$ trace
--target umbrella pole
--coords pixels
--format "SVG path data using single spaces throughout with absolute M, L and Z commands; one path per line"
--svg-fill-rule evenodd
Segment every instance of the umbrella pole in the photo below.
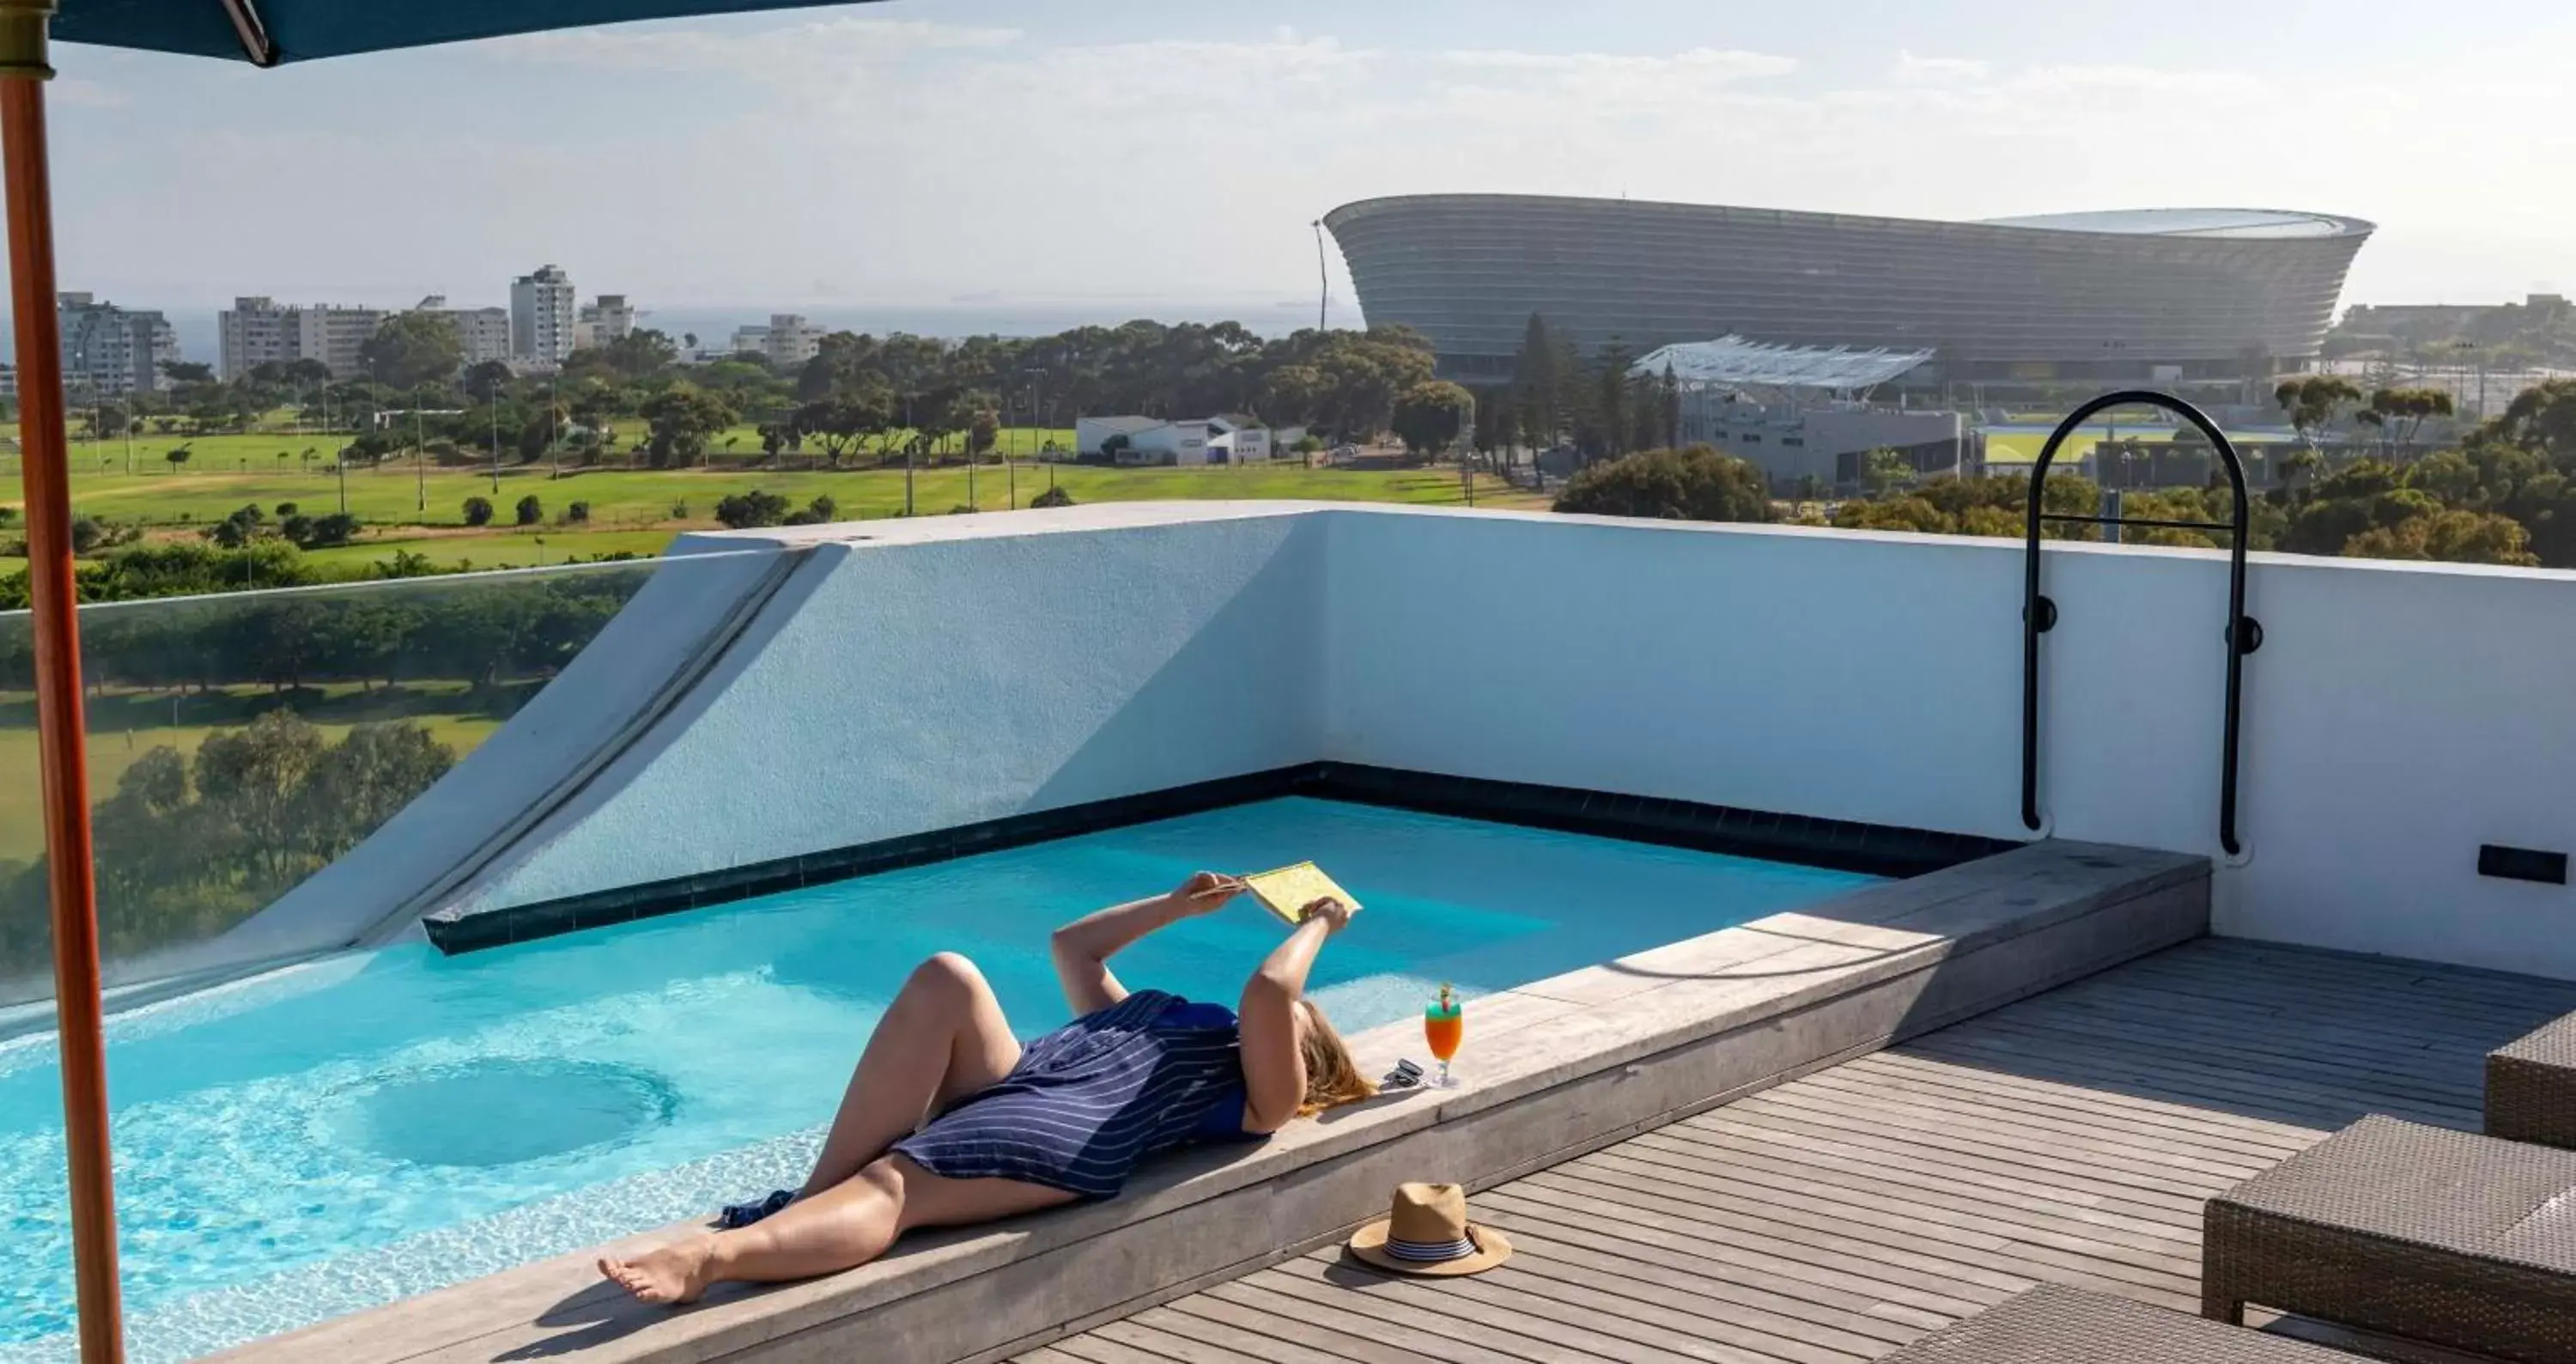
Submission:
M 19 373 L 20 427 L 50 901 L 81 1353 L 84 1364 L 121 1364 L 123 1353 L 103 1034 L 103 1014 L 74 562 L 70 541 L 69 484 L 45 114 L 49 26 L 56 0 L 0 0 L 0 170 L 5 170 L 7 234 Z

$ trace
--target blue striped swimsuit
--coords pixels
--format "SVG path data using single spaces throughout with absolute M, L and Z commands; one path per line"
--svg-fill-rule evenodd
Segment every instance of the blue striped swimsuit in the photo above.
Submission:
M 1146 989 L 1030 1042 L 1012 1072 L 1000 1082 L 937 1117 L 891 1148 L 935 1174 L 958 1179 L 996 1177 L 1042 1185 L 1089 1198 L 1114 1197 L 1138 1163 L 1152 1154 L 1194 1141 L 1240 1139 L 1245 1096 L 1237 1019 L 1221 1006 L 1192 1003 L 1165 992 Z

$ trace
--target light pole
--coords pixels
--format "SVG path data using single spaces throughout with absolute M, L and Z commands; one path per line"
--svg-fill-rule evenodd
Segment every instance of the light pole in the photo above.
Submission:
M 498 442 L 498 409 L 497 402 L 499 394 L 496 387 L 489 396 L 491 411 L 491 443 L 490 484 L 492 493 L 497 496 L 500 490 L 500 454 Z
M 1328 330 L 1329 279 L 1322 221 L 1318 219 L 1312 222 L 1318 254 L 1319 293 L 1318 332 Z
M 426 509 L 425 454 L 425 415 L 422 409 L 416 405 L 414 410 L 415 418 L 415 460 L 417 509 L 425 523 Z

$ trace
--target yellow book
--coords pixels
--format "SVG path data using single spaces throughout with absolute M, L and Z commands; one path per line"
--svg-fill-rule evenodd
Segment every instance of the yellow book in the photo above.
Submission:
M 1313 863 L 1309 861 L 1242 878 L 1245 885 L 1264 906 L 1292 927 L 1299 923 L 1305 906 L 1323 898 L 1334 898 L 1355 914 L 1361 907 L 1360 902 L 1336 883 Z

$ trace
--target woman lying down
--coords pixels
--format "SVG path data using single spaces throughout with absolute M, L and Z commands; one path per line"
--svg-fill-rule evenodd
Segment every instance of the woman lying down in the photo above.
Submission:
M 1051 955 L 1075 1021 L 1022 1045 L 981 973 L 966 957 L 942 952 L 916 968 L 871 1035 L 803 1189 L 726 1209 L 718 1227 L 632 1258 L 601 1258 L 599 1272 L 647 1303 L 687 1303 L 722 1281 L 786 1281 L 849 1269 L 874 1260 L 910 1229 L 975 1224 L 1086 1199 L 1113 1198 L 1145 1157 L 1188 1144 L 1261 1140 L 1292 1120 L 1372 1094 L 1342 1040 L 1303 990 L 1321 946 L 1349 922 L 1349 909 L 1333 899 L 1317 900 L 1244 984 L 1237 1011 L 1151 989 L 1130 993 L 1108 968 L 1109 957 L 1158 929 L 1217 909 L 1245 889 L 1237 879 L 1201 871 L 1172 893 L 1103 910 L 1054 931 Z

